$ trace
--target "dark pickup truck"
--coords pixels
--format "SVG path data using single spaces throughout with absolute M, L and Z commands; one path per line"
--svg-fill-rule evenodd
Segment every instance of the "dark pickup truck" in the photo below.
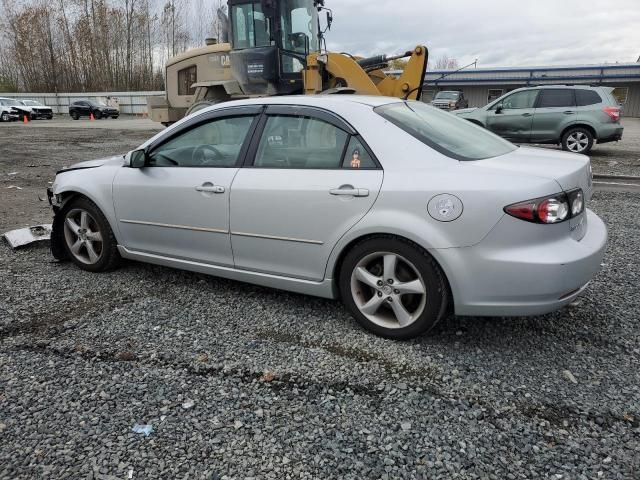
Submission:
M 461 109 L 468 108 L 468 102 L 463 93 L 459 91 L 439 91 L 436 95 L 431 104 L 437 108 L 449 111 Z
M 75 121 L 84 116 L 89 117 L 92 113 L 95 119 L 107 118 L 110 117 L 116 119 L 119 115 L 119 110 L 115 108 L 107 106 L 107 105 L 101 102 L 85 100 L 73 102 L 69 107 L 69 114 Z

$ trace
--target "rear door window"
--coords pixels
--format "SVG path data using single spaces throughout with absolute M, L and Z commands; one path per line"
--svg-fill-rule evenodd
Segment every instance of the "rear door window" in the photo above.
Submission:
M 551 108 L 572 107 L 576 106 L 575 98 L 573 89 L 542 89 L 538 101 L 537 108 Z
M 578 89 L 575 91 L 576 97 L 576 102 L 578 106 L 586 106 L 591 105 L 598 104 L 602 102 L 600 95 L 596 91 L 590 90 Z
M 340 168 L 343 154 L 348 134 L 335 126 L 321 120 L 304 116 L 286 115 L 269 115 L 258 148 L 253 166 L 261 168 L 323 169 L 335 169 Z

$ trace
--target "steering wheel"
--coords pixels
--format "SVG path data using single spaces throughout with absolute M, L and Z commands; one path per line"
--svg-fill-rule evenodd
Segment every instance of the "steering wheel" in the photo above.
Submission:
M 210 165 L 213 159 L 213 163 L 224 159 L 223 153 L 214 146 L 207 144 L 203 144 L 196 147 L 193 151 L 192 156 L 192 160 L 193 164 L 198 165 Z

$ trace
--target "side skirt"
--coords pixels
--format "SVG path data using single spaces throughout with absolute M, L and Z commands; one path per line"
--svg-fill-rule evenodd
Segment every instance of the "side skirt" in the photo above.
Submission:
M 123 258 L 184 270 L 192 271 L 238 281 L 250 283 L 262 286 L 331 299 L 335 298 L 332 279 L 326 279 L 320 282 L 293 278 L 238 269 L 161 256 L 144 252 L 130 250 L 118 244 L 118 250 Z

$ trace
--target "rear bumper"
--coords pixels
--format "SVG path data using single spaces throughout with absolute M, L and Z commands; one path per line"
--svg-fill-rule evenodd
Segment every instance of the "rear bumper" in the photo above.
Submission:
M 585 214 L 587 227 L 586 235 L 579 242 L 567 235 L 560 239 L 538 242 L 516 247 L 506 246 L 503 235 L 506 231 L 498 226 L 481 242 L 474 247 L 438 250 L 437 255 L 450 281 L 457 315 L 484 316 L 523 316 L 543 314 L 556 310 L 570 303 L 580 294 L 587 284 L 600 269 L 606 246 L 607 236 L 606 226 L 600 218 L 588 209 Z
M 599 144 L 622 140 L 622 138 L 624 127 L 618 126 L 601 133 L 603 137 L 599 137 L 597 141 Z

